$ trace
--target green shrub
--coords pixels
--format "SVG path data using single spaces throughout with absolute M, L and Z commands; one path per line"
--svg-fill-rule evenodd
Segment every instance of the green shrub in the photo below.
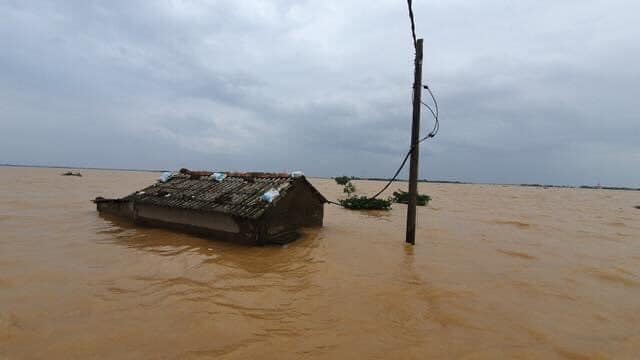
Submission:
M 350 178 L 346 176 L 342 176 L 334 178 L 337 184 L 342 185 L 346 185 L 350 180 Z
M 356 191 L 356 188 L 351 181 L 348 181 L 345 185 L 343 191 L 343 192 L 347 194 L 348 198 L 352 196 L 350 195 Z
M 408 204 L 409 198 L 409 193 L 405 191 L 399 190 L 393 193 L 393 201 L 397 203 L 399 203 Z M 431 199 L 430 195 L 418 194 L 416 204 L 419 206 L 426 206 L 427 204 Z
M 365 196 L 361 196 L 359 197 L 355 196 L 345 199 L 339 200 L 340 205 L 348 209 L 359 210 L 390 210 L 391 206 L 391 200 L 377 199 L 369 198 Z

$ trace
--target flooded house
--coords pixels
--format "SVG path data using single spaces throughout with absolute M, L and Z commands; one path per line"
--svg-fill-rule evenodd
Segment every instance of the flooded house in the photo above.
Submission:
M 287 243 L 297 238 L 299 228 L 322 226 L 325 198 L 301 173 L 226 173 L 198 172 L 181 169 L 179 173 L 164 173 L 157 183 L 119 199 L 107 199 L 100 197 L 93 200 L 99 212 L 111 214 L 126 218 L 140 224 L 168 227 L 208 235 L 216 239 L 232 241 L 249 244 Z

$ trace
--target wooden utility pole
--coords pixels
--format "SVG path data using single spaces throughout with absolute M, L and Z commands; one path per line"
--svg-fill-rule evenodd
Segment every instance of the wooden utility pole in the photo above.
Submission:
M 407 212 L 406 243 L 415 244 L 416 221 L 416 209 L 419 162 L 419 147 L 420 125 L 421 98 L 422 82 L 423 39 L 417 39 L 415 49 L 416 50 L 415 59 L 414 81 L 413 88 L 413 111 L 412 120 L 411 143 L 410 173 L 409 174 L 409 198 Z

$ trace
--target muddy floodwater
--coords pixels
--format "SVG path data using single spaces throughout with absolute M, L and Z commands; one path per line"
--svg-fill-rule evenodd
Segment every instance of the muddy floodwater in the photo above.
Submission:
M 439 358 L 486 359 L 514 358 L 571 359 L 637 359 L 640 354 L 640 208 L 640 192 L 477 185 L 420 184 L 421 192 L 430 194 L 434 201 L 418 210 L 417 246 L 404 246 L 405 205 L 395 205 L 390 212 L 357 212 L 326 204 L 323 228 L 306 231 L 303 237 L 287 246 L 245 247 L 156 228 L 139 228 L 98 214 L 90 200 L 96 196 L 123 196 L 156 180 L 158 173 L 82 170 L 83 177 L 59 176 L 65 170 L 0 167 L 0 359 L 56 359 L 116 358 L 120 359 L 205 358 L 228 359 L 416 359 Z M 310 179 L 328 199 L 342 197 L 342 188 L 329 179 Z M 380 182 L 355 181 L 359 193 L 372 193 L 381 186 Z M 400 182 L 389 190 L 407 186 Z

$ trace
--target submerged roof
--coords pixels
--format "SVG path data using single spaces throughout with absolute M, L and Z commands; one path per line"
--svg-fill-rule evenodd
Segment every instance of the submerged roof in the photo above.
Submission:
M 223 181 L 218 182 L 208 177 L 179 174 L 172 176 L 166 183 L 159 182 L 122 199 L 142 204 L 206 211 L 213 211 L 250 219 L 257 219 L 270 207 L 275 205 L 295 185 L 302 184 L 309 187 L 318 197 L 319 201 L 326 202 L 325 198 L 303 177 L 292 177 L 287 174 L 259 173 L 227 173 L 227 177 Z M 262 194 L 273 188 L 277 189 L 281 195 L 274 199 L 272 203 L 261 200 Z

